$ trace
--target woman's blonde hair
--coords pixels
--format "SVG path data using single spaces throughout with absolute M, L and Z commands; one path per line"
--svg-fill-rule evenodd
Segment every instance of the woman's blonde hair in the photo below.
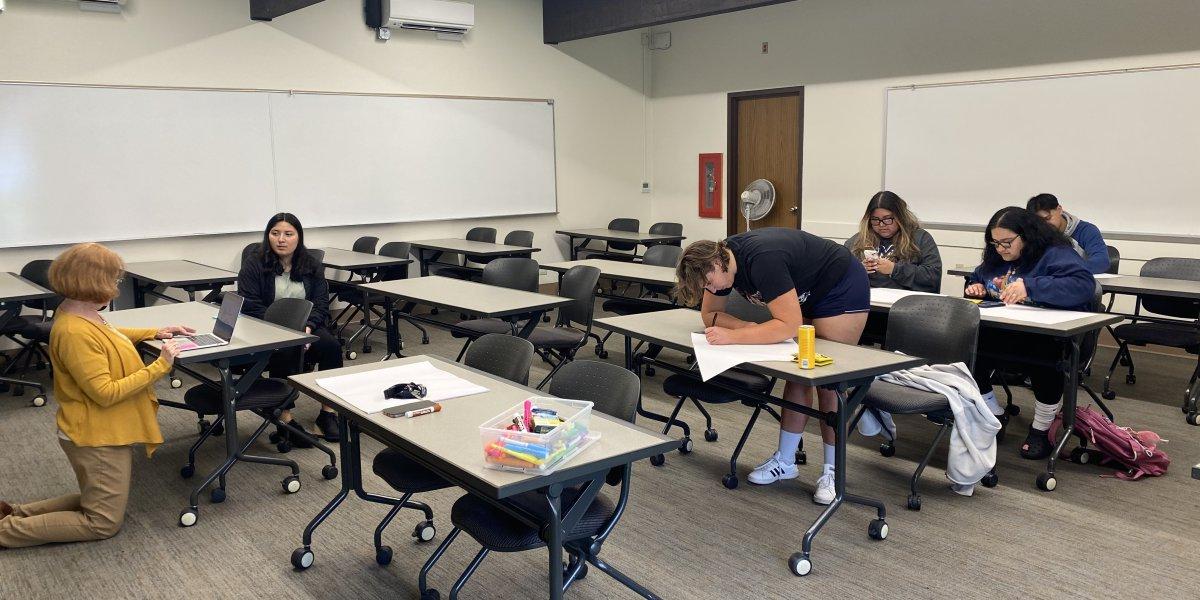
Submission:
M 59 294 L 67 298 L 97 304 L 106 304 L 119 295 L 118 285 L 124 271 L 124 264 L 119 255 L 99 243 L 84 243 L 70 247 L 56 258 L 52 263 L 49 270 L 49 279 L 51 287 Z
M 862 260 L 864 250 L 876 249 L 879 245 L 881 240 L 870 225 L 870 219 L 874 211 L 881 208 L 893 213 L 897 221 L 898 230 L 893 242 L 896 254 L 895 258 L 899 260 L 912 261 L 920 257 L 920 251 L 914 239 L 916 230 L 920 228 L 920 222 L 907 207 L 907 203 L 895 193 L 888 191 L 882 191 L 875 194 L 868 204 L 860 225 L 858 240 L 852 251 L 858 259 Z
M 702 240 L 690 244 L 683 252 L 677 268 L 677 281 L 672 292 L 674 297 L 684 306 L 696 306 L 700 304 L 707 281 L 706 276 L 716 268 L 728 271 L 729 261 L 727 251 L 728 247 L 723 240 L 718 242 Z

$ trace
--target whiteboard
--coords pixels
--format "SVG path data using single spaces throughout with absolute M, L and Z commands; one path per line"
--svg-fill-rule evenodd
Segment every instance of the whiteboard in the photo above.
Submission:
M 179 90 L 0 85 L 0 246 L 24 246 L 246 231 L 261 228 L 274 208 L 270 131 L 266 96 L 227 92 L 199 92 Z
M 924 222 L 982 225 L 997 209 L 1011 205 L 1024 206 L 1027 198 L 1042 192 L 1055 194 L 1067 210 L 1109 232 L 1196 235 L 1198 218 L 1196 195 L 1200 180 L 1200 68 L 1178 68 L 887 90 L 884 186 L 905 198 Z
M 256 231 L 277 211 L 295 212 L 308 227 L 487 217 L 557 212 L 553 104 L 548 101 L 336 94 L 279 91 L 81 86 L 0 82 L 0 247 L 23 246 Z
M 274 94 L 270 99 L 280 209 L 303 215 L 304 222 L 324 226 L 548 213 L 556 212 L 553 106 L 549 103 L 474 99 Z

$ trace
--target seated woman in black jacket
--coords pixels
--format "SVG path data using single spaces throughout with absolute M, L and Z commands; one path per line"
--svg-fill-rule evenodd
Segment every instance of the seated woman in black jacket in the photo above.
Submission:
M 316 341 L 306 347 L 305 363 L 316 363 L 321 371 L 343 367 L 340 344 L 328 328 L 331 320 L 329 310 L 329 292 L 323 266 L 315 260 L 304 245 L 303 229 L 297 217 L 289 213 L 280 213 L 273 216 L 268 222 L 258 251 L 250 253 L 243 262 L 238 279 L 238 291 L 244 297 L 243 314 L 262 319 L 267 308 L 277 298 L 302 298 L 313 302 L 313 307 L 304 331 L 319 337 Z M 315 423 L 326 441 L 338 442 L 337 418 L 330 408 L 323 406 Z M 276 365 L 273 360 L 271 375 L 275 377 L 285 377 L 292 374 L 290 365 Z M 312 447 L 297 435 L 288 439 L 297 447 Z M 284 411 L 281 420 L 296 425 L 290 411 Z

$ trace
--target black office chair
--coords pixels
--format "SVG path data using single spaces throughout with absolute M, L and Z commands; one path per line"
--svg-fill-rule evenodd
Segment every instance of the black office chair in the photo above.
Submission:
M 1133 315 L 1129 323 L 1118 325 L 1112 332 L 1119 346 L 1104 382 L 1103 395 L 1104 399 L 1113 399 L 1117 395 L 1111 388 L 1111 378 L 1118 364 L 1127 364 L 1126 384 L 1132 385 L 1136 383 L 1135 367 L 1129 347 L 1155 345 L 1177 348 L 1198 356 L 1198 363 L 1190 378 L 1184 393 L 1182 409 L 1189 424 L 1200 425 L 1197 402 L 1200 391 L 1196 384 L 1200 374 L 1200 300 L 1138 294 Z M 1200 281 L 1200 259 L 1167 257 L 1153 259 L 1145 263 L 1140 271 L 1140 276 L 1196 281 Z M 1146 321 L 1146 317 L 1163 316 L 1181 320 L 1177 322 Z
M 374 236 L 362 236 L 352 243 L 352 251 L 369 254 L 375 254 L 379 238 Z
M 13 396 L 22 397 L 26 387 L 32 387 L 38 392 L 30 403 L 37 408 L 46 404 L 45 386 L 37 382 L 10 377 L 15 373 L 25 372 L 32 368 L 39 370 L 48 369 L 53 378 L 53 366 L 47 352 L 52 324 L 50 316 L 63 299 L 56 295 L 49 298 L 12 303 L 9 314 L 0 318 L 6 321 L 0 328 L 0 335 L 17 345 L 20 349 L 15 356 L 11 357 L 0 375 L 0 394 L 11 387 Z M 49 269 L 53 260 L 32 260 L 20 270 L 20 276 L 47 289 L 52 289 L 49 282 Z M 40 316 L 20 316 L 23 307 L 40 311 Z
M 543 388 L 561 367 L 573 360 L 578 350 L 584 346 L 591 335 L 596 287 L 600 273 L 599 269 L 589 266 L 577 265 L 565 272 L 560 279 L 558 295 L 570 298 L 574 301 L 558 308 L 558 319 L 555 327 L 536 327 L 529 337 L 540 357 L 553 367 L 537 388 Z
M 964 299 L 941 296 L 918 295 L 901 298 L 890 308 L 884 349 L 927 359 L 932 364 L 965 363 L 969 371 L 973 368 L 978 341 L 980 314 L 976 305 Z M 872 411 L 878 419 L 880 410 L 896 415 L 921 414 L 940 428 L 911 478 L 907 507 L 912 510 L 920 510 L 919 480 L 922 474 L 947 431 L 955 422 L 948 399 L 942 394 L 918 390 L 890 383 L 876 381 L 869 389 L 862 405 L 850 424 L 849 431 L 853 431 L 865 411 Z M 888 457 L 895 455 L 895 439 L 889 439 L 880 446 L 880 453 Z M 993 487 L 999 482 L 994 469 L 980 482 L 987 487 Z M 891 436 L 885 427 L 884 434 Z
M 540 526 L 528 523 L 499 510 L 488 501 L 469 494 L 458 499 L 452 507 L 451 518 L 454 528 L 421 569 L 418 582 L 422 599 L 439 598 L 441 594 L 427 586 L 428 573 L 461 532 L 465 532 L 482 546 L 450 590 L 450 598 L 455 600 L 463 587 L 489 553 L 533 550 L 546 546 Z M 599 490 L 604 485 L 595 481 L 566 488 L 561 495 L 561 514 L 567 514 L 580 502 L 588 503 L 585 513 L 572 530 L 564 536 L 563 543 L 568 559 L 564 575 L 564 589 L 585 577 L 589 562 L 627 586 L 629 579 L 598 557 L 598 553 L 620 516 L 616 506 L 624 506 L 628 497 L 630 467 L 613 468 L 604 479 L 605 484 L 620 487 L 620 499 L 616 505 Z M 641 393 L 640 380 L 635 374 L 616 365 L 580 359 L 564 367 L 554 377 L 548 393 L 557 397 L 592 401 L 594 410 L 633 423 Z M 548 520 L 548 508 L 544 497 L 536 492 L 527 492 L 506 500 L 538 519 Z
M 412 495 L 451 487 L 451 484 L 398 450 L 387 448 L 377 454 L 372 463 L 372 471 L 402 496 L 376 528 L 374 536 L 377 564 L 388 565 L 393 557 L 392 547 L 382 544 L 382 533 L 397 514 L 410 500 Z M 488 334 L 479 338 L 466 353 L 462 361 L 464 365 L 526 386 L 534 352 L 533 346 L 526 340 L 513 336 L 498 334 Z M 431 510 L 424 507 L 425 521 L 417 524 L 411 535 L 420 542 L 427 542 L 435 537 L 436 531 Z
M 660 222 L 652 225 L 648 231 L 651 234 L 662 235 L 682 235 L 683 228 L 682 224 L 669 222 Z M 599 258 L 628 262 L 644 260 L 644 256 L 636 255 L 636 246 L 633 254 L 611 252 Z M 646 244 L 648 253 L 651 248 L 662 245 L 667 245 L 677 247 L 681 247 L 681 241 L 674 241 L 670 242 L 650 242 Z
M 606 300 L 602 305 L 603 311 L 622 316 L 680 308 L 670 297 L 671 287 L 652 284 L 639 285 L 640 291 L 636 298 L 614 298 Z M 650 266 L 677 267 L 683 250 L 678 246 L 665 245 L 650 246 L 643 258 L 643 263 Z M 614 331 L 608 331 L 602 339 L 597 336 L 596 355 L 602 358 L 608 357 L 604 347 Z
M 538 291 L 539 277 L 539 266 L 535 260 L 527 258 L 506 257 L 491 261 L 483 267 L 482 275 L 484 284 L 511 289 L 533 292 Z M 474 319 L 461 321 L 455 324 L 451 330 L 452 337 L 466 339 L 456 359 L 461 360 L 467 349 L 475 339 L 490 333 L 509 334 L 516 333 L 523 319 L 519 315 L 503 319 L 495 318 Z
M 299 393 L 285 378 L 261 377 L 256 379 L 249 389 L 237 399 L 236 410 L 252 412 L 262 418 L 262 423 L 240 446 L 239 454 L 246 451 L 271 424 L 304 439 L 327 455 L 330 463 L 321 469 L 324 479 L 332 479 L 337 476 L 336 455 L 313 435 L 282 421 L 279 417 L 283 410 L 291 409 Z M 186 480 L 195 474 L 196 451 L 224 422 L 223 393 L 219 386 L 209 381 L 189 388 L 184 395 L 184 405 L 201 416 L 216 416 L 212 427 L 206 428 L 188 451 L 188 462 L 179 472 Z M 274 301 L 266 310 L 263 320 L 285 328 L 303 331 L 313 305 L 306 299 L 282 298 Z M 303 368 L 303 352 L 301 348 L 289 348 L 277 351 L 270 361 L 272 365 L 295 365 L 287 371 L 298 372 Z M 283 489 L 290 494 L 299 490 L 299 469 L 295 462 L 278 459 L 264 459 L 268 463 L 291 467 L 292 474 L 283 480 Z M 219 503 L 226 499 L 225 477 L 222 473 L 218 486 L 212 489 L 210 495 L 212 502 Z M 280 440 L 276 445 L 279 452 L 286 453 L 292 448 L 287 440 Z M 251 462 L 264 462 L 263 457 L 256 457 Z M 227 435 L 238 435 L 235 430 Z
M 359 327 L 350 337 L 339 341 L 345 349 L 346 359 L 355 360 L 358 355 L 351 348 L 355 341 L 363 334 L 362 353 L 367 354 L 372 352 L 370 337 L 377 331 L 386 333 L 385 297 L 380 294 L 367 294 L 365 301 L 360 297 L 354 300 L 366 310 L 360 309 L 362 316 L 358 321 Z M 386 242 L 378 251 L 378 255 L 393 258 L 406 258 L 410 257 L 411 245 L 407 242 Z M 376 281 L 382 282 L 408 278 L 409 264 L 379 268 L 376 274 Z M 405 319 L 422 333 L 423 343 L 428 343 L 428 332 L 422 325 L 411 320 Z M 352 313 L 338 331 L 341 336 L 357 313 Z
M 261 242 L 251 242 L 244 247 L 241 253 L 241 258 L 243 263 L 252 253 L 259 251 Z
M 631 260 L 637 256 L 637 244 L 630 242 L 605 242 L 604 250 L 581 249 L 578 254 L 579 259 L 590 259 L 594 258 L 620 260 Z M 638 232 L 640 228 L 640 220 L 632 218 L 618 218 L 610 221 L 607 228 L 615 231 Z
M 439 260 L 430 264 L 430 273 L 434 275 L 463 279 L 468 279 L 473 275 L 477 276 L 482 266 L 477 260 L 485 258 L 471 255 L 466 256 L 456 253 L 443 253 Z M 466 234 L 465 239 L 471 241 L 495 243 L 497 232 L 495 228 L 489 227 L 474 227 Z

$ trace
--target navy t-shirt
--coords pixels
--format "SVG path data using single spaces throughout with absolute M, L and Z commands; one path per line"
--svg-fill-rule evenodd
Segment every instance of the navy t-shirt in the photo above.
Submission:
M 763 228 L 734 235 L 724 240 L 736 259 L 737 269 L 733 287 L 754 304 L 766 304 L 790 289 L 795 289 L 804 312 L 809 312 L 842 278 L 854 259 L 849 250 L 839 244 L 800 230 L 784 228 Z M 716 295 L 727 295 L 730 290 L 724 290 Z

